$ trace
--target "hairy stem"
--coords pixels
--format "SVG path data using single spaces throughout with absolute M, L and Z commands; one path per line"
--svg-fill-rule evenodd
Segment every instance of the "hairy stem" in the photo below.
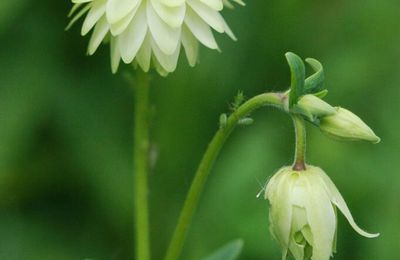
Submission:
M 212 167 L 223 145 L 241 118 L 248 116 L 251 112 L 263 106 L 267 106 L 268 105 L 283 108 L 283 103 L 284 95 L 280 93 L 264 93 L 250 99 L 235 110 L 228 118 L 225 125 L 221 126 L 214 136 L 202 158 L 194 177 L 179 217 L 178 222 L 169 245 L 165 258 L 165 260 L 177 260 L 179 257 L 182 250 L 186 235 L 196 209 L 206 181 Z
M 302 171 L 306 169 L 305 161 L 306 145 L 306 131 L 305 122 L 302 116 L 292 114 L 291 117 L 292 117 L 295 129 L 296 140 L 295 155 L 293 166 L 293 170 L 300 171 Z
M 149 145 L 149 121 L 149 80 L 146 73 L 138 71 L 136 76 L 134 92 L 135 97 L 134 104 L 134 142 L 133 153 L 134 195 L 134 208 L 135 230 L 135 252 L 137 260 L 149 260 L 150 258 L 149 216 L 148 197 L 148 175 L 149 167 L 148 163 Z

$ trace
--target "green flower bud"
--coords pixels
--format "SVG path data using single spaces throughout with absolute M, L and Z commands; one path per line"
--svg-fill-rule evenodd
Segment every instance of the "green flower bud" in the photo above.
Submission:
M 335 114 L 321 118 L 320 123 L 320 128 L 322 132 L 335 139 L 351 141 L 354 140 L 362 140 L 369 141 L 373 143 L 380 143 L 380 137 L 376 136 L 372 129 L 368 126 L 356 115 L 350 111 L 337 106 Z
M 315 116 L 323 116 L 332 115 L 336 113 L 336 109 L 326 102 L 312 94 L 308 94 L 303 96 L 302 96 L 298 102 L 297 105 L 299 108 L 304 110 Z
M 364 231 L 357 226 L 343 198 L 333 183 L 323 170 L 317 167 L 311 166 L 307 166 L 307 170 L 303 171 L 296 171 L 289 167 L 282 167 L 271 179 L 267 185 L 265 193 L 265 199 L 268 199 L 270 204 L 270 211 L 269 215 L 270 223 L 270 231 L 275 239 L 279 242 L 282 248 L 282 259 L 286 259 L 289 253 L 297 260 L 307 259 L 310 257 L 314 260 L 328 260 L 336 250 L 336 232 L 337 224 L 336 207 L 341 211 L 355 231 L 361 235 L 370 238 L 376 237 L 380 234 L 371 234 Z

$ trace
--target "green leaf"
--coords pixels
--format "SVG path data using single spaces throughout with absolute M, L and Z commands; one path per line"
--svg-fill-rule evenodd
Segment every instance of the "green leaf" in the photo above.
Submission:
M 214 252 L 210 255 L 204 258 L 203 260 L 234 260 L 238 258 L 243 248 L 244 241 L 241 239 L 237 239 L 226 244 Z
M 307 58 L 305 61 L 310 65 L 315 72 L 315 73 L 308 77 L 305 81 L 305 91 L 307 94 L 310 93 L 314 93 L 322 91 L 324 88 L 324 72 L 322 64 L 317 60 L 312 58 Z
M 291 74 L 291 83 L 289 99 L 289 108 L 292 108 L 293 105 L 297 103 L 299 97 L 304 94 L 305 71 L 305 67 L 303 62 L 300 57 L 293 53 L 289 52 L 288 51 L 285 55 L 290 68 Z

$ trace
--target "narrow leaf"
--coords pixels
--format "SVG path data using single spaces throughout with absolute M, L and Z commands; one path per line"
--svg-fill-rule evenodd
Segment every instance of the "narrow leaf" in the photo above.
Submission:
M 203 260 L 236 260 L 239 256 L 243 248 L 244 243 L 242 239 L 237 239 L 226 244 L 214 252 L 210 255 L 204 258 Z
M 285 55 L 290 68 L 291 74 L 291 83 L 289 99 L 289 108 L 292 108 L 293 105 L 296 104 L 299 97 L 304 94 L 305 69 L 304 63 L 303 62 L 300 57 L 293 53 L 289 52 L 288 51 Z

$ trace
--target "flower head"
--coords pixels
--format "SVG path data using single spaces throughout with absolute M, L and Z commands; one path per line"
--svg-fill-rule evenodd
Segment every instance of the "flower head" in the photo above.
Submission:
M 93 30 L 88 49 L 88 54 L 92 56 L 103 41 L 110 41 L 111 49 L 111 59 L 112 71 L 116 73 L 121 59 L 126 64 L 133 63 L 138 64 L 144 71 L 148 71 L 152 63 L 155 68 L 162 74 L 166 74 L 175 70 L 182 45 L 189 63 L 192 67 L 196 64 L 198 57 L 198 41 L 210 49 L 219 49 L 213 34 L 211 28 L 220 33 L 227 33 L 232 39 L 236 39 L 220 13 L 224 5 L 225 0 L 71 0 L 75 4 L 69 15 L 73 17 L 67 29 L 81 17 L 86 14 L 81 31 L 82 36 Z M 234 1 L 242 3 L 240 0 Z
M 367 125 L 356 115 L 350 111 L 340 107 L 336 107 L 336 113 L 325 117 L 321 117 L 320 126 L 321 131 L 327 135 L 336 139 L 343 140 L 363 140 L 368 141 L 374 143 L 380 143 L 380 137 L 376 136 L 372 129 Z
M 323 170 L 317 167 L 311 166 L 307 166 L 307 170 L 303 171 L 295 171 L 290 167 L 283 167 L 273 176 L 267 185 L 265 194 L 265 198 L 269 200 L 270 204 L 270 230 L 275 239 L 279 242 L 282 247 L 282 259 L 286 259 L 289 252 L 297 260 L 302 260 L 309 257 L 315 260 L 327 260 L 335 252 L 337 223 L 336 208 L 341 211 L 355 231 L 361 235 L 370 238 L 378 236 L 380 234 L 371 234 L 364 231 L 357 226 L 343 198 L 333 183 Z

